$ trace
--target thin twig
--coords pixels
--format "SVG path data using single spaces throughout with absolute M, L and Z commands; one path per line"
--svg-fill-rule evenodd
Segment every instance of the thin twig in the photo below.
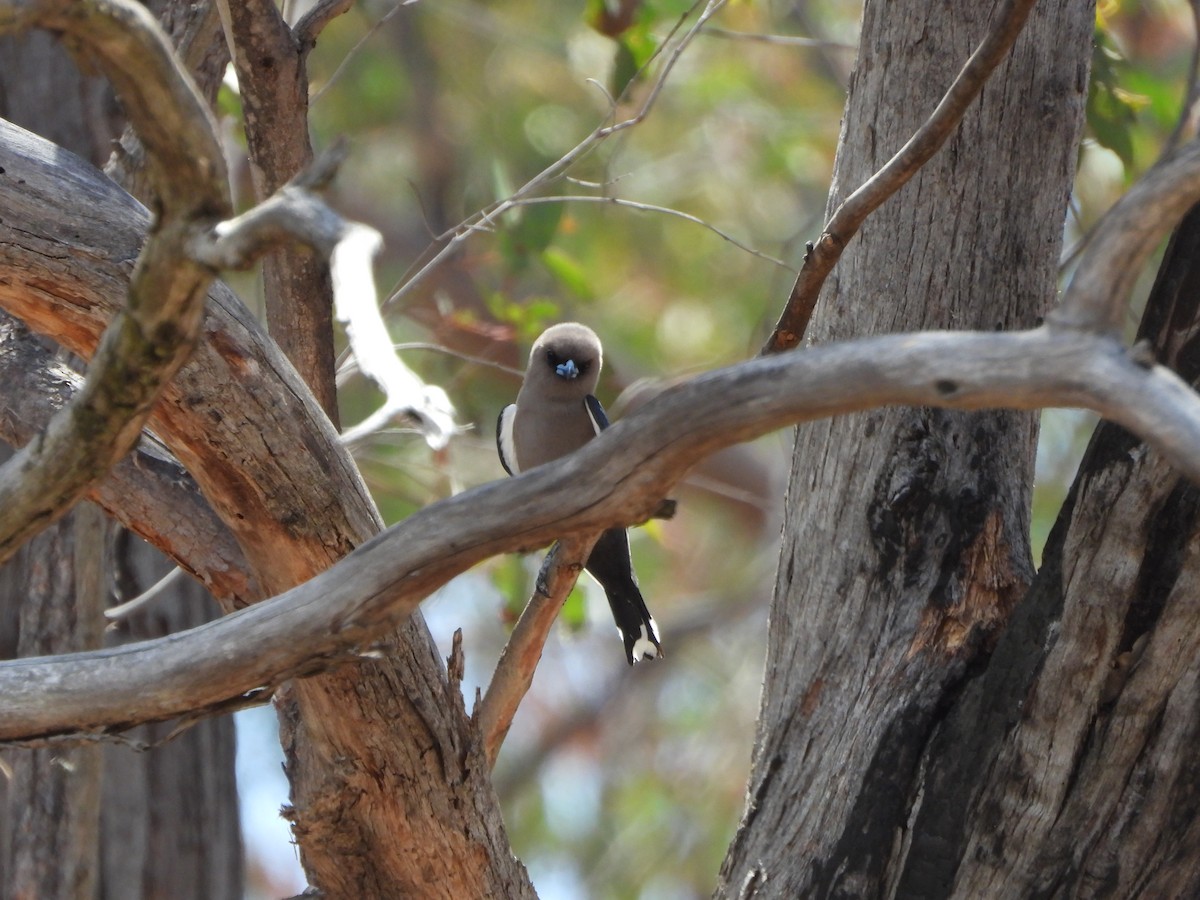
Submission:
M 437 352 L 471 364 L 489 367 L 505 374 L 519 378 L 523 376 L 523 370 L 496 361 L 465 353 L 443 345 L 429 342 L 400 342 L 392 345 L 392 349 L 397 352 L 420 350 Z M 339 382 L 342 376 L 351 374 L 359 370 L 359 363 L 347 349 L 344 360 L 338 367 Z
M 741 250 L 749 254 L 795 274 L 797 270 L 783 261 L 748 246 L 727 233 L 701 218 L 673 208 L 615 197 L 582 195 L 561 195 L 545 197 L 528 197 L 514 202 L 514 206 L 554 203 L 589 203 L 604 204 L 676 217 L 701 226 Z
M 610 717 L 620 720 L 622 703 L 643 703 L 672 671 L 666 666 L 648 666 L 638 679 L 638 691 L 628 691 L 624 667 L 584 697 L 579 697 L 567 708 L 558 710 L 538 724 L 532 747 L 524 751 L 516 762 L 510 760 L 498 770 L 494 781 L 498 795 L 504 800 L 511 797 L 516 790 L 542 772 L 544 761 L 579 734 L 603 724 L 600 719 Z M 677 660 L 689 652 L 699 642 L 711 643 L 715 634 L 724 636 L 751 616 L 764 613 L 769 589 L 759 586 L 736 597 L 689 596 L 685 598 L 687 611 L 671 623 L 672 656 Z M 530 734 L 523 734 L 524 743 L 528 743 Z
M 709 26 L 701 32 L 706 36 L 741 41 L 795 47 L 831 49 L 853 52 L 857 49 L 856 45 L 827 40 L 790 35 L 784 35 L 736 31 L 713 26 Z
M 665 54 L 663 67 L 635 114 L 616 122 L 599 126 L 557 160 L 534 176 L 509 196 L 476 213 L 442 235 L 443 244 L 434 255 L 413 271 L 405 274 L 383 303 L 390 304 L 412 290 L 455 252 L 458 246 L 478 232 L 489 230 L 497 218 L 511 210 L 523 199 L 564 176 L 569 169 L 611 137 L 642 123 L 652 109 L 682 53 L 707 23 L 725 4 L 725 0 L 709 0 L 695 23 L 665 52 L 672 37 L 690 14 L 702 4 L 698 1 L 682 17 L 656 55 Z
M 909 140 L 886 164 L 843 202 L 833 214 L 816 243 L 809 247 L 801 270 L 778 322 L 761 352 L 768 355 L 790 349 L 800 343 L 811 319 L 822 286 L 846 247 L 869 215 L 898 190 L 938 151 L 954 130 L 994 69 L 1007 55 L 1020 33 L 1035 0 L 1008 0 L 997 13 L 992 27 L 962 69 L 934 111 Z
M 528 692 L 550 631 L 566 599 L 582 571 L 598 535 L 567 537 L 554 546 L 543 562 L 534 590 L 503 651 L 475 716 L 475 722 L 480 733 L 489 767 L 494 767 L 500 747 L 508 732 L 520 703 Z
M 397 0 L 393 7 L 371 25 L 355 44 L 345 55 L 324 85 L 311 96 L 310 107 L 314 106 L 341 77 L 354 59 L 373 36 L 402 9 L 415 4 L 418 0 Z
M 135 612 L 148 605 L 155 599 L 164 595 L 165 590 L 181 577 L 185 570 L 177 566 L 144 591 L 130 600 L 104 610 L 104 617 L 114 624 L 120 620 L 127 618 Z
M 1119 333 L 1125 320 L 1128 297 L 1147 260 L 1161 241 L 1195 203 L 1200 202 L 1200 140 L 1194 139 L 1158 162 L 1109 210 L 1095 228 L 1060 304 L 1049 316 L 1056 324 L 1097 332 Z
M 1186 140 L 1195 137 L 1200 120 L 1200 0 L 1191 0 L 1190 5 L 1193 20 L 1194 40 L 1185 94 L 1177 122 L 1171 134 L 1163 146 L 1162 157 L 1167 156 Z

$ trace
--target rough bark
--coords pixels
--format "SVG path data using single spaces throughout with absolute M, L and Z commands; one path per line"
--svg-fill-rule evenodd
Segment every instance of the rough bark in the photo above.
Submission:
M 37 27 L 61 34 L 72 46 L 87 45 L 90 60 L 110 80 L 148 149 L 148 167 L 158 196 L 156 221 L 138 251 L 123 305 L 96 346 L 84 383 L 68 408 L 55 416 L 37 440 L 23 446 L 0 471 L 0 561 L 8 558 L 23 541 L 60 516 L 136 444 L 164 384 L 171 380 L 194 348 L 203 319 L 204 299 L 214 274 L 189 257 L 187 247 L 229 211 L 228 188 L 221 148 L 216 139 L 208 108 L 191 81 L 180 71 L 172 48 L 154 20 L 136 3 L 97 3 L 10 5 L 3 7 L 0 28 L 11 32 Z
M 57 747 L 16 752 L 8 821 L 18 823 L 19 837 L 0 858 L 0 871 L 8 864 L 15 874 L 41 872 L 44 877 L 27 896 L 85 898 L 170 897 L 176 900 L 242 897 L 242 861 L 232 719 L 226 717 L 203 722 L 154 752 L 138 754 L 127 747 Z M 101 79 L 84 77 L 51 34 L 31 32 L 5 39 L 0 70 L 0 113 L 98 164 L 106 160 L 122 123 L 109 86 Z M 157 537 L 171 532 L 175 558 L 212 554 L 200 567 L 223 596 L 255 594 L 241 551 L 176 460 L 145 434 L 139 445 L 92 494 L 128 526 L 144 530 L 150 520 L 174 520 L 174 528 L 155 530 Z M 0 438 L 17 447 L 32 439 L 83 380 L 29 336 L 16 321 L 5 315 L 0 323 L 0 380 L 8 386 L 0 403 Z M 90 647 L 102 646 L 105 607 L 115 566 L 128 592 L 147 585 L 147 573 L 133 570 L 153 555 L 162 574 L 161 556 L 125 533 L 109 553 L 112 528 L 92 505 L 82 505 L 69 519 L 76 543 L 96 545 L 89 554 L 76 547 L 74 567 L 58 573 L 81 588 L 63 600 L 61 615 L 77 619 L 75 633 L 87 632 Z M 157 3 L 186 65 L 212 97 L 223 66 L 216 13 L 204 4 Z M 165 590 L 154 612 L 125 624 L 127 636 L 148 637 L 200 624 L 218 611 L 202 586 L 188 579 Z M 32 620 L 40 600 L 24 596 L 22 566 L 2 575 L 15 590 L 3 592 L 22 618 L 21 643 L 42 652 L 72 650 L 59 618 Z M 43 554 L 37 541 L 27 551 L 45 567 L 73 563 Z M 149 187 L 144 171 L 128 163 L 116 172 Z M 150 744 L 170 726 L 154 726 L 131 736 Z M 50 811 L 54 825 L 33 818 Z M 80 846 L 63 846 L 64 835 L 71 835 Z M 41 399 L 35 407 L 21 405 L 33 396 Z M 68 778 L 61 796 L 51 789 Z M 20 882 L 12 881 L 14 895 L 21 895 Z
M 128 737 L 155 747 L 144 753 L 123 745 L 105 746 L 102 818 L 101 894 L 102 898 L 170 898 L 174 900 L 240 900 L 243 896 L 243 863 L 235 770 L 235 731 L 232 717 L 224 716 L 204 721 L 165 744 L 154 746 L 171 732 L 174 723 L 144 726 L 129 732 Z M 158 600 L 122 623 L 110 645 L 178 632 L 209 620 L 220 613 L 211 597 L 196 582 L 186 579 L 174 583 Z M 116 540 L 113 551 L 117 580 L 125 596 L 135 595 L 170 571 L 160 555 L 124 531 Z
M 102 764 L 101 749 L 93 744 L 8 751 L 3 758 L 10 771 L 0 778 L 0 801 L 5 813 L 0 819 L 0 896 L 8 900 L 50 900 L 94 896 L 98 881 Z M 19 610 L 17 650 L 21 657 L 98 648 L 103 640 L 103 611 L 107 598 L 107 569 L 102 512 L 86 504 L 28 544 L 0 574 L 0 606 Z
M 164 445 L 145 433 L 137 447 L 86 495 L 124 526 L 158 547 L 202 582 L 231 608 L 262 594 L 252 580 L 244 554 L 231 533 L 200 494 L 198 486 Z M 0 396 L 0 440 L 11 446 L 21 446 L 34 438 L 79 387 L 83 377 L 55 357 L 20 321 L 0 311 L 0 380 L 7 388 Z M 0 645 L 0 659 L 7 655 Z
M 376 512 L 351 460 L 339 446 L 336 435 L 294 371 L 239 300 L 219 282 L 210 291 L 203 341 L 153 412 L 151 429 L 164 438 L 241 544 L 251 565 L 272 575 L 262 588 L 269 593 L 302 581 L 379 528 Z M 43 142 L 0 122 L 0 195 L 9 213 L 3 222 L 5 278 L 0 279 L 0 304 L 37 332 L 49 335 L 86 360 L 109 319 L 123 303 L 131 266 L 151 221 L 147 210 L 106 179 Z M 68 241 L 64 243 L 63 222 L 72 222 Z
M 422 896 L 528 896 L 531 891 L 524 869 L 511 855 L 483 756 L 460 701 L 448 702 L 448 680 L 420 615 L 408 620 L 387 658 L 298 683 L 290 695 L 297 709 L 288 750 L 297 835 L 310 878 L 330 896 L 367 896 L 406 892 Z M 264 593 L 277 593 L 309 579 L 378 531 L 379 520 L 361 479 L 327 419 L 296 374 L 237 299 L 218 285 L 210 295 L 204 342 L 165 393 L 150 423 L 183 463 L 241 545 Z M 115 187 L 81 168 L 72 169 L 71 190 L 63 190 L 69 158 L 7 128 L 0 146 L 0 190 L 11 213 L 0 224 L 8 273 L 0 282 L 0 305 L 86 358 L 126 291 L 129 269 L 149 222 L 146 211 Z M 72 251 L 44 256 L 70 220 Z
M 802 427 L 797 431 L 777 586 L 773 604 L 759 736 L 745 817 L 722 870 L 721 893 L 744 896 L 888 896 L 905 862 L 904 834 L 918 799 L 926 745 L 963 680 L 985 657 L 1033 577 L 1027 537 L 1036 421 L 1030 415 L 1008 412 L 957 413 L 917 408 L 883 411 Z M 1061 233 L 1086 91 L 1092 20 L 1089 4 L 1039 4 L 1008 61 L 997 70 L 956 134 L 930 163 L 865 225 L 823 293 L 811 331 L 818 343 L 866 333 L 924 327 L 1011 329 L 1034 324 L 1052 304 Z M 931 17 L 926 4 L 868 2 L 839 146 L 830 209 L 881 165 L 928 115 L 987 25 L 988 7 L 947 6 Z
M 276 694 L 292 792 L 293 830 L 312 881 L 334 896 L 409 892 L 430 896 L 489 893 L 515 895 L 529 889 L 519 865 L 497 881 L 487 856 L 506 849 L 484 760 L 455 684 L 449 683 L 420 616 L 404 624 L 388 663 L 356 666 L 328 673 L 319 681 L 295 681 Z M 262 200 L 312 161 L 307 122 L 308 96 L 306 58 L 312 43 L 293 34 L 271 3 L 230 3 L 226 9 L 246 114 L 246 133 L 256 193 Z M 330 281 L 327 267 L 310 250 L 295 247 L 266 258 L 263 271 L 268 329 L 333 422 L 337 422 Z M 376 785 L 398 776 L 402 785 L 441 783 L 451 786 L 450 793 L 380 791 Z M 337 812 L 350 795 L 368 812 L 358 827 Z M 386 739 L 375 724 L 407 721 L 411 730 L 407 740 Z M 458 793 L 474 798 L 462 814 Z M 428 822 L 445 822 L 445 828 L 427 829 Z M 460 866 L 462 859 L 475 859 L 473 866 Z
M 922 806 L 913 824 L 911 864 L 901 884 L 902 896 L 1044 896 L 1184 897 L 1200 892 L 1200 794 L 1197 790 L 1193 751 L 1200 736 L 1200 620 L 1196 613 L 1200 586 L 1200 490 L 1165 467 L 1160 457 L 1118 426 L 1103 422 L 1096 430 L 1046 548 L 1042 570 L 983 675 L 962 694 L 934 742 Z M 1138 337 L 1151 343 L 1157 356 L 1194 384 L 1200 381 L 1195 329 L 1200 322 L 1200 209 L 1194 209 L 1174 235 L 1147 306 Z
M 0 782 L 0 896 L 7 900 L 160 897 L 176 900 L 232 900 L 242 897 L 242 863 L 234 764 L 233 722 L 226 717 L 204 721 L 169 743 L 139 754 L 129 746 L 52 744 L 38 749 L 12 749 L 3 754 L 12 774 Z M 165 569 L 144 545 L 126 540 L 108 552 L 110 530 L 97 508 L 85 505 L 28 545 L 0 577 L 0 607 L 20 607 L 21 656 L 67 652 L 101 644 L 114 566 L 125 590 L 136 590 Z M 127 641 L 198 625 L 213 615 L 213 603 L 196 583 L 183 582 L 148 611 L 121 627 Z M 150 744 L 167 736 L 171 724 L 135 729 L 129 739 Z
M 313 157 L 308 121 L 307 55 L 315 43 L 315 35 L 297 36 L 284 20 L 275 2 L 255 1 L 226 3 L 233 56 L 244 107 L 244 124 L 253 183 L 258 201 L 264 200 L 311 164 Z M 332 288 L 328 265 L 309 247 L 289 246 L 281 248 L 263 260 L 263 285 L 268 331 L 303 378 L 335 426 L 339 423 L 336 395 Z

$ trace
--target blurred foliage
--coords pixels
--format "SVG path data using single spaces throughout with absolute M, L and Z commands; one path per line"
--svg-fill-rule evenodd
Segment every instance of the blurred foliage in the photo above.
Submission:
M 792 272 L 739 248 L 713 230 L 796 267 L 822 220 L 860 13 L 860 4 L 823 0 L 733 2 L 686 48 L 647 118 L 582 152 L 563 178 L 540 185 L 531 202 L 489 220 L 413 287 L 405 285 L 464 219 L 498 202 L 603 126 L 633 115 L 664 69 L 663 44 L 690 7 L 684 0 L 585 0 L 575 4 L 514 0 L 501 5 L 455 0 L 406 4 L 365 0 L 328 26 L 311 58 L 313 135 L 319 147 L 344 134 L 355 148 L 338 181 L 336 202 L 347 214 L 382 229 L 388 246 L 380 271 L 393 338 L 445 348 L 405 351 L 407 363 L 449 392 L 470 430 L 438 455 L 404 430 L 379 436 L 356 453 L 385 517 L 392 522 L 455 490 L 503 476 L 492 444 L 495 416 L 515 395 L 529 344 L 548 323 L 578 317 L 605 337 L 606 363 L 599 393 L 616 418 L 677 378 L 754 355 L 788 292 Z M 628 669 L 601 593 L 583 583 L 568 609 L 573 628 L 556 632 L 500 760 L 498 782 L 512 839 L 543 897 L 707 897 L 744 806 L 790 437 L 779 435 L 716 456 L 680 487 L 678 517 L 631 533 L 636 568 L 663 635 L 667 660 Z M 1098 11 L 1094 81 L 1067 239 L 1070 248 L 1159 153 L 1179 114 L 1192 40 L 1187 3 L 1113 1 Z M 536 573 L 539 556 L 493 560 L 425 604 L 432 631 L 444 650 L 455 627 L 465 628 L 468 700 L 485 680 Z M 1090 424 L 1047 413 L 1035 505 L 1034 535 L 1047 532 Z M 358 421 L 379 397 L 353 377 L 342 389 L 344 422 Z M 609 203 L 607 197 L 678 210 L 711 225 Z M 808 45 L 752 40 L 756 34 L 814 38 Z
M 1131 93 L 1123 85 L 1129 73 L 1129 64 L 1116 48 L 1108 32 L 1097 26 L 1093 56 L 1091 86 L 1087 101 L 1087 123 L 1089 130 L 1099 144 L 1115 153 L 1127 168 L 1134 164 L 1133 136 L 1139 109 L 1149 104 L 1149 98 Z

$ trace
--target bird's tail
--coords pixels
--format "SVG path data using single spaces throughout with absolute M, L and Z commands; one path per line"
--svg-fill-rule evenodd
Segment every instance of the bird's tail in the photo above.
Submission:
M 617 627 L 622 636 L 629 664 L 663 656 L 656 624 L 645 603 L 632 570 L 626 533 L 624 529 L 611 529 L 603 534 L 594 547 L 586 567 L 604 589 Z

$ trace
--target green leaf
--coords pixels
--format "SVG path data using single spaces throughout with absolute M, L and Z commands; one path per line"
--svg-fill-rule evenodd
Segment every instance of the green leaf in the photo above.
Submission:
M 570 633 L 577 633 L 584 627 L 586 620 L 585 598 L 582 590 L 577 583 L 572 589 L 565 601 L 559 616 L 559 620 Z
M 532 259 L 546 249 L 554 238 L 563 215 L 563 204 L 554 202 L 528 205 L 522 208 L 519 215 L 508 219 L 499 236 L 500 251 L 513 273 L 523 271 Z
M 1095 32 L 1091 88 L 1088 94 L 1086 113 L 1088 127 L 1092 135 L 1100 145 L 1114 152 L 1130 168 L 1134 162 L 1133 130 L 1137 123 L 1138 110 L 1148 103 L 1149 99 L 1122 89 L 1121 84 L 1127 77 L 1128 64 L 1104 30 L 1099 28 Z
M 619 36 L 609 88 L 614 97 L 620 97 L 630 86 L 650 60 L 657 49 L 657 45 L 647 25 L 639 24 L 625 31 Z
M 581 300 L 593 300 L 595 296 L 587 270 L 579 261 L 565 251 L 557 247 L 548 247 L 541 253 L 541 262 L 563 287 Z

